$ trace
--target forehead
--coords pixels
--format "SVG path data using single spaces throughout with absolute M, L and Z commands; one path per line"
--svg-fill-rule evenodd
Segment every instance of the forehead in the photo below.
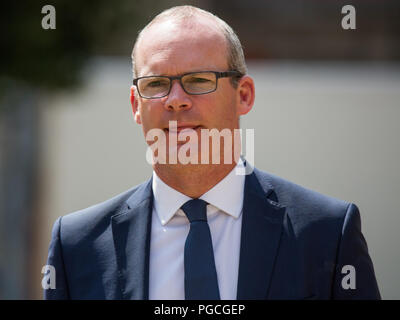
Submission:
M 222 32 L 211 19 L 201 19 L 197 18 L 190 21 L 175 22 L 170 20 L 163 21 L 155 24 L 145 31 L 138 45 L 136 56 L 136 63 L 139 76 L 155 74 L 166 74 L 171 75 L 186 73 L 184 72 L 207 70 L 224 71 L 228 68 L 227 55 L 227 49 L 226 40 Z

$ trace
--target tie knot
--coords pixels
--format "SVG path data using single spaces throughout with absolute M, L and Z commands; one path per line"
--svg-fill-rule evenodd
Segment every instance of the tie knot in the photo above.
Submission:
M 206 209 L 207 203 L 206 201 L 199 199 L 194 199 L 187 201 L 181 208 L 184 212 L 191 223 L 194 221 L 207 221 Z

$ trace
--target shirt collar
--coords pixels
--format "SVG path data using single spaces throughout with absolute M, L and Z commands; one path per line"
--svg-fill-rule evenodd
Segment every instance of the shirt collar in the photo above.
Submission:
M 203 200 L 235 218 L 239 217 L 242 211 L 244 191 L 245 176 L 236 174 L 236 168 L 244 166 L 241 158 L 238 163 L 228 175 L 212 188 L 199 198 Z M 172 188 L 161 180 L 153 170 L 152 186 L 154 197 L 154 206 L 162 225 L 167 224 L 184 203 L 193 199 Z

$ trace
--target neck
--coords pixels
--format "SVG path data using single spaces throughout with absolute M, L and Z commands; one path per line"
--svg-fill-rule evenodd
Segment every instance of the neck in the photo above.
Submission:
M 234 162 L 231 164 L 191 165 L 179 165 L 157 164 L 152 167 L 162 181 L 174 189 L 192 198 L 198 198 L 212 188 L 230 173 L 237 164 Z

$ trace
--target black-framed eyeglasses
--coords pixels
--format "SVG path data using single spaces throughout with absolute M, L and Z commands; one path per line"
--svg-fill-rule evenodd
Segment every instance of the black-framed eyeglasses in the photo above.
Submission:
M 232 77 L 236 77 L 240 78 L 244 75 L 237 71 L 228 71 L 224 72 L 210 71 L 200 71 L 198 72 L 192 72 L 177 76 L 146 76 L 133 79 L 133 83 L 137 88 L 140 97 L 148 99 L 155 99 L 167 96 L 170 92 L 173 80 L 179 80 L 183 89 L 187 94 L 194 95 L 200 95 L 210 93 L 216 91 L 219 78 Z

